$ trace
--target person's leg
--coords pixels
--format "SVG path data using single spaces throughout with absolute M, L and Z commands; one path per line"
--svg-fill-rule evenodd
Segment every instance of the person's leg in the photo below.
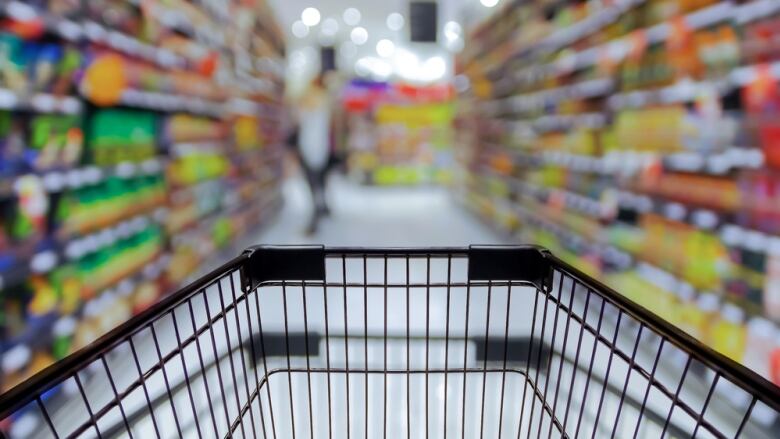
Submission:
M 330 210 L 328 206 L 327 199 L 327 187 L 328 167 L 317 172 L 317 186 L 319 189 L 318 197 L 316 206 L 318 211 L 321 215 L 326 216 L 330 214 Z
M 322 191 L 322 187 L 320 183 L 319 173 L 317 170 L 304 166 L 303 168 L 306 179 L 310 190 L 312 202 L 311 215 L 305 233 L 310 235 L 316 232 L 318 220 L 321 215 L 320 210 L 320 200 Z

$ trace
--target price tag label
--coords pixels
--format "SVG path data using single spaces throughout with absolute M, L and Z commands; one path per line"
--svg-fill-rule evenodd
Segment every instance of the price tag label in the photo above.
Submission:
M 777 94 L 777 81 L 772 74 L 770 66 L 766 64 L 755 66 L 755 74 L 754 78 L 743 90 L 743 97 L 747 106 L 750 111 L 759 111 L 770 103 Z
M 692 35 L 692 31 L 683 17 L 679 16 L 669 21 L 668 25 L 669 29 L 666 42 L 668 49 L 675 51 L 684 49 L 689 40 Z
M 628 37 L 628 52 L 627 56 L 630 61 L 639 61 L 644 55 L 648 46 L 648 42 L 647 35 L 644 29 L 643 29 L 632 32 Z

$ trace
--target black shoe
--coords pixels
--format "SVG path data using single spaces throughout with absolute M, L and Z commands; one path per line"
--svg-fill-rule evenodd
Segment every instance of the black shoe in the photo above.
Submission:
M 318 222 L 316 219 L 313 219 L 309 224 L 303 233 L 307 236 L 311 236 L 315 234 L 316 234 L 317 230 Z

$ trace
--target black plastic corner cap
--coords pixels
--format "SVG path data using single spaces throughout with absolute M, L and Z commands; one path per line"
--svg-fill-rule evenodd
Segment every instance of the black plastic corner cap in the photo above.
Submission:
M 478 281 L 524 281 L 549 292 L 552 282 L 552 266 L 549 257 L 550 252 L 541 247 L 535 246 L 478 246 L 469 246 L 468 271 L 469 280 Z
M 274 246 L 260 245 L 248 248 L 244 253 L 248 258 L 243 268 L 242 281 L 244 289 L 251 291 L 263 282 L 274 281 L 325 281 L 325 249 L 322 245 L 300 246 Z

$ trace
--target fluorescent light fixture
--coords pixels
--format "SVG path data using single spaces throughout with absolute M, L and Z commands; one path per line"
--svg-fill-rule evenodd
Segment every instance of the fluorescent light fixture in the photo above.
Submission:
M 292 25 L 291 29 L 294 36 L 298 38 L 304 38 L 308 35 L 309 31 L 309 27 L 299 20 L 296 20 Z
M 355 26 L 360 23 L 361 18 L 361 14 L 359 10 L 351 7 L 346 9 L 343 13 L 342 17 L 344 21 L 344 23 L 350 26 Z
M 447 41 L 452 41 L 456 40 L 461 37 L 462 33 L 462 29 L 459 23 L 452 21 L 448 21 L 444 26 L 443 30 L 444 36 Z
M 310 27 L 315 26 L 319 24 L 321 16 L 319 10 L 313 7 L 307 7 L 302 11 L 301 18 L 303 24 Z
M 405 24 L 405 20 L 402 14 L 396 12 L 392 12 L 394 13 L 389 14 L 386 20 L 387 27 L 391 30 L 398 31 L 402 29 Z
M 336 19 L 332 18 L 328 18 L 322 21 L 321 30 L 323 34 L 329 36 L 333 36 L 337 34 L 339 29 L 339 25 Z
M 352 30 L 350 34 L 350 38 L 353 43 L 357 45 L 361 45 L 365 44 L 368 40 L 368 33 L 366 29 L 362 27 L 357 27 Z
M 387 39 L 382 39 L 377 43 L 376 48 L 377 54 L 385 58 L 392 56 L 395 50 L 395 44 L 391 40 Z

